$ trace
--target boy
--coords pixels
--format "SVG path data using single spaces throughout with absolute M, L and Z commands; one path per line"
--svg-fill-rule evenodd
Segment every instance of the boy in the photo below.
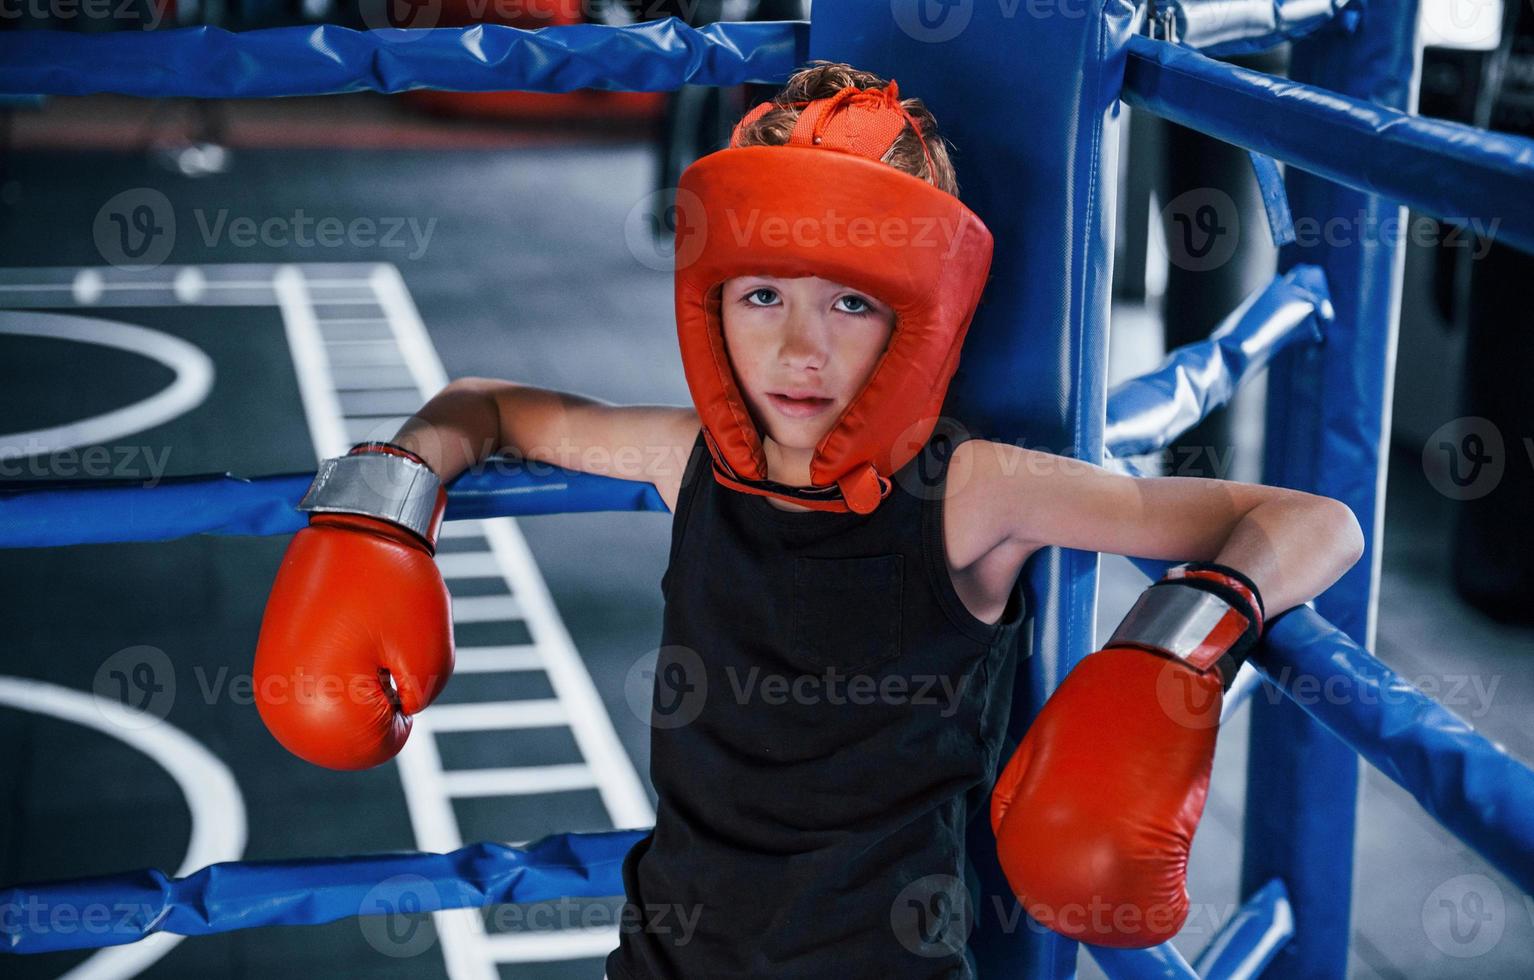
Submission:
M 974 976 L 963 925 L 949 913 L 966 902 L 965 828 L 990 791 L 1010 705 L 1010 656 L 1025 614 L 1020 569 L 1037 549 L 1054 546 L 1192 561 L 1147 590 L 1103 652 L 1085 659 L 1046 706 L 997 783 L 990 810 L 1002 864 L 1025 908 L 1052 928 L 1087 941 L 1146 946 L 1176 931 L 1187 911 L 1181 874 L 1206 789 L 1220 696 L 1269 618 L 1322 592 L 1360 556 L 1358 523 L 1341 503 L 1294 491 L 1203 479 L 1130 479 L 1081 462 L 969 437 L 939 410 L 990 266 L 991 235 L 962 203 L 932 115 L 889 82 L 840 64 L 815 63 L 737 125 L 729 148 L 693 164 L 678 188 L 678 334 L 694 408 L 625 407 L 485 378 L 454 381 L 386 444 L 366 444 L 324 468 L 305 504 L 312 525 L 295 536 L 269 602 L 258 648 L 256 679 L 329 671 L 360 679 L 364 703 L 260 701 L 263 718 L 282 744 L 318 764 L 354 769 L 391 758 L 452 669 L 447 597 L 430 558 L 450 479 L 494 450 L 654 484 L 675 515 L 651 731 L 657 826 L 625 859 L 624 886 L 644 928 L 624 931 L 606 966 L 612 980 L 666 977 Z M 1077 913 L 1101 901 L 1139 916 L 1086 921 Z

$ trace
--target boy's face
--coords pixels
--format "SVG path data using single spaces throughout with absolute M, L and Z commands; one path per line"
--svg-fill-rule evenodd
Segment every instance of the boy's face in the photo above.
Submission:
M 878 363 L 892 335 L 896 317 L 889 306 L 871 296 L 819 277 L 781 279 L 768 276 L 743 276 L 724 281 L 721 294 L 722 328 L 735 378 L 750 411 L 768 436 L 784 448 L 812 450 L 864 385 Z

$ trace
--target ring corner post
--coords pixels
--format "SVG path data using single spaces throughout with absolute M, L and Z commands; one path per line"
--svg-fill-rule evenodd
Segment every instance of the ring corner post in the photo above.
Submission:
M 1401 227 L 1404 208 L 1395 202 L 1355 191 L 1291 167 L 1285 179 L 1296 218 L 1326 232 L 1284 247 L 1280 255 L 1280 273 L 1304 261 L 1322 266 L 1331 285 L 1337 316 L 1321 346 L 1295 346 L 1275 361 L 1269 384 L 1264 482 L 1338 498 L 1352 508 L 1365 532 L 1365 557 L 1315 602 L 1318 611 L 1366 648 L 1374 645 L 1381 537 L 1395 356 L 1405 249 L 1400 236 L 1380 235 L 1381 227 Z M 1345 978 L 1348 966 L 1359 761 L 1354 751 L 1268 685 L 1267 696 L 1252 698 L 1242 885 L 1243 900 L 1275 877 L 1288 886 L 1295 915 L 1295 935 L 1263 974 L 1280 978 Z M 1418 75 L 1417 0 L 1371 0 L 1366 14 L 1348 27 L 1341 20 L 1292 47 L 1290 78 L 1408 112 L 1414 109 Z

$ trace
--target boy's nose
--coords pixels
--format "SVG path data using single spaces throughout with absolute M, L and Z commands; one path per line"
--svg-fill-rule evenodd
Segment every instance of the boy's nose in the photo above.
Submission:
M 802 316 L 791 315 L 786 324 L 780 344 L 780 363 L 787 367 L 798 368 L 812 367 L 818 369 L 825 361 L 825 346 L 818 325 L 806 321 Z

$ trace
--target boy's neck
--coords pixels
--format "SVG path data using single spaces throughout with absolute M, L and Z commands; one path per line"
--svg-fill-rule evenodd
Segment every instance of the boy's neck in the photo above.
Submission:
M 811 485 L 810 474 L 810 464 L 813 457 L 813 449 L 800 449 L 781 446 L 769 437 L 763 437 L 763 450 L 767 465 L 767 476 L 770 480 L 792 486 L 803 487 Z M 813 509 L 772 497 L 767 497 L 768 502 L 778 509 L 788 511 L 807 511 Z

